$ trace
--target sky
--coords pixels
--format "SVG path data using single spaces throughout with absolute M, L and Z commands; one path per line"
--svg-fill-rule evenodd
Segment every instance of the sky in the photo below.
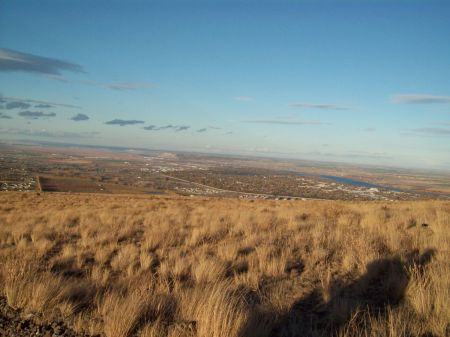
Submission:
M 228 154 L 251 155 L 401 167 L 450 170 L 450 2 L 425 0 L 395 1 L 301 1 L 97 1 L 37 1 L 5 0 L 0 3 L 0 140 L 27 140 Z

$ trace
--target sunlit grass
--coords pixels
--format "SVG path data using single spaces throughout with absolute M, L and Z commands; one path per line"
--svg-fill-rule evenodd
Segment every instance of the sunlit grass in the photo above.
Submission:
M 1 193 L 0 198 L 0 289 L 11 307 L 40 314 L 47 320 L 62 318 L 76 330 L 91 334 L 103 334 L 108 337 L 145 336 L 254 337 L 261 336 L 446 336 L 450 330 L 450 203 L 437 201 L 389 203 L 379 202 L 297 201 L 248 201 L 235 199 L 171 198 L 73 194 Z

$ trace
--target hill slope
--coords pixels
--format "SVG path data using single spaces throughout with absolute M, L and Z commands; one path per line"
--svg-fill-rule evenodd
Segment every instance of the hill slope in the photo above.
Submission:
M 447 336 L 450 332 L 450 203 L 437 201 L 388 203 L 380 202 L 288 201 L 248 201 L 235 199 L 142 197 L 123 195 L 103 195 L 48 193 L 37 194 L 5 192 L 0 194 L 0 289 L 9 306 L 38 321 L 51 322 L 62 321 L 73 330 L 91 335 L 100 334 L 108 337 L 143 336 L 197 336 L 201 337 L 280 336 Z

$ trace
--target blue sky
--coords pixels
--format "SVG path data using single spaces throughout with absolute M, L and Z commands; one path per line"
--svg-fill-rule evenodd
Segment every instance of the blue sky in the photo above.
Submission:
M 0 139 L 28 139 L 76 143 L 281 157 L 422 168 L 450 169 L 450 2 L 442 1 L 164 1 L 6 1 L 0 4 Z

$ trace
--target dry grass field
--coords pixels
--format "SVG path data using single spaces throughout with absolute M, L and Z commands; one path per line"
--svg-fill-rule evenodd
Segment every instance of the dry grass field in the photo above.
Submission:
M 377 202 L 295 201 L 248 201 L 235 199 L 177 198 L 51 193 L 5 193 L 0 194 L 0 291 L 10 306 L 42 320 L 62 319 L 73 329 L 87 334 L 111 337 L 141 336 L 146 337 L 259 337 L 322 336 L 422 337 L 450 336 L 450 203 L 436 201 L 387 203 Z

